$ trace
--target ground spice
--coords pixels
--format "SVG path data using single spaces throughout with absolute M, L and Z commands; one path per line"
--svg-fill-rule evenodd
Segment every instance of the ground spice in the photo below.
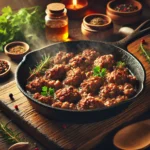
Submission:
M 25 47 L 20 45 L 15 45 L 17 46 L 14 46 L 10 48 L 9 47 L 9 52 L 12 53 L 17 54 L 21 54 L 25 52 L 26 51 Z
M 2 60 L 0 60 L 0 74 L 4 73 L 5 72 L 9 69 L 9 66 L 7 62 Z
M 114 9 L 117 11 L 122 12 L 130 12 L 134 11 L 138 9 L 138 7 L 133 5 L 134 4 L 121 4 L 117 5 Z
M 88 22 L 93 25 L 103 25 L 107 23 L 108 22 L 104 19 L 100 17 L 96 17 L 90 20 L 92 21 Z

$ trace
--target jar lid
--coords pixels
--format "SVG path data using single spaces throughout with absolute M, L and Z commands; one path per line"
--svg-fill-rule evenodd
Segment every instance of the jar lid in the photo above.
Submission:
M 48 10 L 52 13 L 62 13 L 64 11 L 65 7 L 65 5 L 61 3 L 52 3 L 48 5 L 47 6 L 47 10 Z

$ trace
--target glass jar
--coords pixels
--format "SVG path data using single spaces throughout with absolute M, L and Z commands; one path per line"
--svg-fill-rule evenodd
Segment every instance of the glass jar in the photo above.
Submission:
M 45 18 L 46 30 L 46 38 L 49 40 L 57 42 L 58 41 L 65 41 L 68 37 L 69 33 L 68 32 L 68 19 L 67 14 L 66 16 L 67 11 L 64 4 L 60 3 L 52 3 L 48 5 L 47 4 L 46 14 L 47 14 Z

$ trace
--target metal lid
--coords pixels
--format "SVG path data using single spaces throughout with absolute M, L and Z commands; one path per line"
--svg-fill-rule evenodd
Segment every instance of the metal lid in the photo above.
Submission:
M 47 10 L 48 10 L 52 13 L 62 13 L 64 11 L 65 7 L 65 5 L 61 3 L 52 3 L 48 5 L 47 6 Z

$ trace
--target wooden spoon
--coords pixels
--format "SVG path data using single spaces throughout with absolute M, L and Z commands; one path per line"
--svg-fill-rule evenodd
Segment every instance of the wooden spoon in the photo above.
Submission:
M 149 144 L 150 146 L 150 119 L 147 120 L 143 121 L 142 121 L 138 123 L 133 124 L 126 127 L 117 132 L 115 136 L 114 137 L 113 142 L 115 146 L 121 149 L 126 150 L 137 150 L 147 147 Z
M 18 143 L 14 144 L 7 150 L 30 150 L 30 147 L 29 142 L 20 142 Z

